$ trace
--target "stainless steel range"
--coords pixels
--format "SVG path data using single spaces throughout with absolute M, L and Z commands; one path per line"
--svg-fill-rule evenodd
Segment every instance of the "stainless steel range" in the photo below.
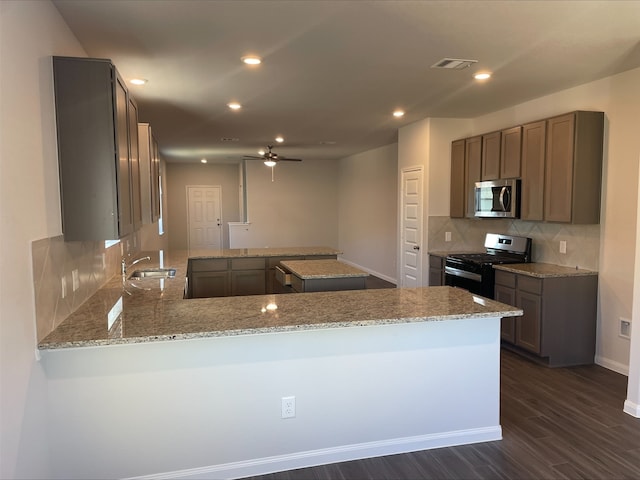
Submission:
M 495 272 L 492 265 L 496 264 L 517 263 L 527 263 L 531 261 L 531 248 L 532 242 L 531 238 L 499 234 L 487 233 L 484 244 L 486 251 L 481 253 L 452 254 L 447 257 L 445 263 L 445 284 L 466 289 L 473 293 L 489 298 L 494 299 L 494 290 Z

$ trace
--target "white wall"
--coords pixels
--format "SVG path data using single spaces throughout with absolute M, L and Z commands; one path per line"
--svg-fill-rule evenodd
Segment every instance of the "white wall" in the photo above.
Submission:
M 248 220 L 251 224 L 249 235 L 251 247 L 324 246 L 337 248 L 338 242 L 338 161 L 328 160 L 304 160 L 300 162 L 281 162 L 273 169 L 274 181 L 272 182 L 272 169 L 258 161 L 247 162 L 246 179 Z
M 397 144 L 393 144 L 341 159 L 339 166 L 338 248 L 343 252 L 341 259 L 389 281 L 396 283 L 397 217 Z
M 472 121 L 468 119 L 454 119 L 428 118 L 403 127 L 399 131 L 398 154 L 398 182 L 402 180 L 400 173 L 404 168 L 416 166 L 423 166 L 423 196 L 424 200 L 423 211 L 422 266 L 422 285 L 428 285 L 429 220 L 430 216 L 449 215 L 450 191 L 450 145 L 452 140 L 469 136 L 472 128 Z M 398 249 L 398 278 L 400 278 L 402 252 Z M 397 215 L 401 218 L 401 200 L 399 196 Z M 398 229 L 397 236 L 399 249 L 401 245 L 400 237 L 401 233 Z M 398 183 L 398 196 L 402 193 L 401 185 Z
M 228 222 L 236 222 L 240 220 L 239 189 L 240 179 L 237 165 L 227 164 L 206 164 L 196 163 L 190 164 L 170 163 L 165 166 L 167 189 L 165 193 L 167 204 L 165 215 L 167 222 L 167 234 L 169 238 L 169 246 L 173 249 L 188 249 L 187 220 L 187 200 L 186 185 L 198 185 L 221 186 L 221 200 L 223 227 L 223 248 L 229 248 Z
M 499 318 L 466 319 L 328 329 L 58 350 L 42 352 L 50 387 L 51 430 L 57 434 L 51 445 L 54 477 L 63 479 L 118 478 L 147 475 L 151 478 L 232 478 L 306 466 L 501 438 L 499 407 Z M 281 419 L 281 397 L 294 395 L 296 399 L 296 417 Z
M 0 101 L 1 105 L 0 148 L 0 219 L 2 231 L 0 235 L 0 267 L 4 273 L 0 289 L 0 399 L 1 403 L 0 478 L 47 478 L 49 471 L 48 439 L 46 430 L 47 396 L 45 380 L 41 366 L 35 359 L 36 337 L 31 252 L 31 241 L 61 234 L 51 59 L 51 55 L 87 56 L 50 2 L 0 1 Z

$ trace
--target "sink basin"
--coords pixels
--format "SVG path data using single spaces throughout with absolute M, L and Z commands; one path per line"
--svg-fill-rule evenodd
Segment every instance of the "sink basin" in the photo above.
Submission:
M 176 269 L 172 268 L 151 268 L 149 269 L 144 269 L 136 270 L 131 274 L 129 278 L 133 279 L 154 278 L 174 278 L 176 274 Z

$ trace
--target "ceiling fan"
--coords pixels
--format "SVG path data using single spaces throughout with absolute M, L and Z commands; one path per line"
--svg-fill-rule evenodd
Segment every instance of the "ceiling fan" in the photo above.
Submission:
M 292 158 L 283 157 L 272 151 L 273 145 L 267 145 L 267 151 L 260 156 L 250 156 L 246 155 L 242 158 L 246 159 L 257 160 L 262 160 L 266 166 L 272 167 L 276 165 L 280 161 L 302 161 L 302 159 Z

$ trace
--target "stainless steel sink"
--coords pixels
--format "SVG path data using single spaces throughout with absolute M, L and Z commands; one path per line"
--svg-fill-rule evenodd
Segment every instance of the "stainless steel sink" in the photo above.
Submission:
M 148 269 L 142 269 L 136 270 L 131 274 L 129 278 L 133 279 L 154 278 L 174 278 L 176 274 L 176 269 L 172 268 L 150 268 Z

